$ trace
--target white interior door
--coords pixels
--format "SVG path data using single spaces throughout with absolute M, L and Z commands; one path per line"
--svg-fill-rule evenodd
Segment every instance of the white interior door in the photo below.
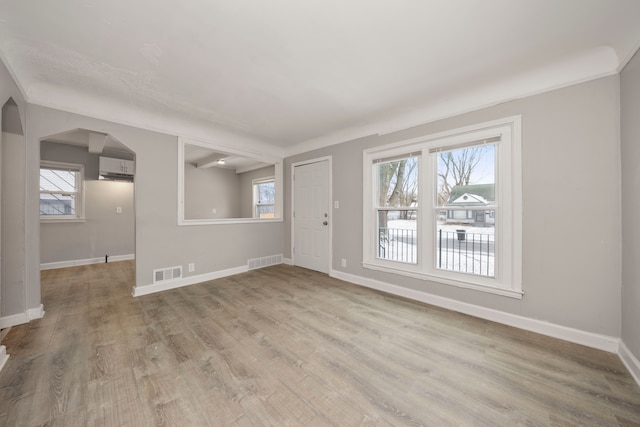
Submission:
M 325 273 L 329 273 L 329 215 L 330 211 L 329 188 L 329 160 L 318 161 L 318 162 L 301 165 L 294 167 L 294 201 L 293 224 L 294 240 L 293 255 L 294 265 L 307 268 Z

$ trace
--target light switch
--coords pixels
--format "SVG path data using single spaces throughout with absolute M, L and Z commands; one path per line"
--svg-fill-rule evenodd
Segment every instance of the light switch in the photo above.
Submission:
M 122 207 L 116 207 L 116 214 L 121 214 L 122 212 Z

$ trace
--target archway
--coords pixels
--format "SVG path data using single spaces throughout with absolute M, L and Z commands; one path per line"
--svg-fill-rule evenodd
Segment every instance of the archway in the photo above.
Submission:
M 40 203 L 40 245 L 41 269 L 50 269 L 106 262 L 122 261 L 135 258 L 135 224 L 134 195 L 135 153 L 111 135 L 88 129 L 75 129 L 45 137 L 40 139 L 40 156 L 41 160 L 40 175 L 41 184 Z

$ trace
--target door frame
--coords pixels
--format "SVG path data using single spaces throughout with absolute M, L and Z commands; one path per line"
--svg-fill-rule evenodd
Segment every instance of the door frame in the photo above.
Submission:
M 332 184 L 332 155 L 320 157 L 296 162 L 291 164 L 291 173 L 290 177 L 291 181 L 291 185 L 290 189 L 291 195 L 290 218 L 291 216 L 291 240 L 290 244 L 291 252 L 291 264 L 295 266 L 295 254 L 294 250 L 295 238 L 295 218 L 294 214 L 295 204 L 295 167 L 326 161 L 328 162 L 327 192 L 328 214 L 329 212 L 328 223 L 328 240 L 326 252 L 328 265 L 327 266 L 329 276 L 333 270 L 332 247 L 333 221 Z

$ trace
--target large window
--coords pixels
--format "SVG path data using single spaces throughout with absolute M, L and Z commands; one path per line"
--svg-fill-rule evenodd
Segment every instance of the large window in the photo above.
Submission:
M 40 169 L 40 216 L 42 220 L 50 221 L 71 220 L 80 220 L 84 218 L 83 205 L 83 165 L 55 162 L 42 162 Z
M 519 116 L 386 146 L 366 150 L 364 154 L 364 237 L 363 255 L 365 267 L 510 296 L 521 297 L 521 224 L 520 121 Z

